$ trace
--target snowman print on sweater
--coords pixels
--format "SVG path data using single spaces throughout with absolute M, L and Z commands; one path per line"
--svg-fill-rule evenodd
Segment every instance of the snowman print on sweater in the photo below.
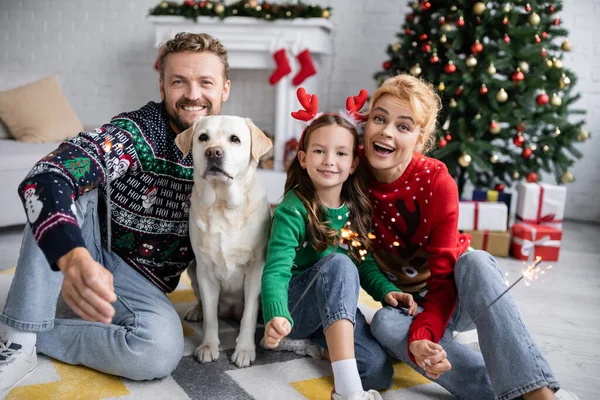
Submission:
M 26 185 L 24 191 L 25 206 L 28 220 L 31 224 L 35 223 L 39 217 L 43 208 L 43 204 L 41 200 L 39 200 L 39 193 L 37 193 L 37 188 L 35 183 L 31 183 Z

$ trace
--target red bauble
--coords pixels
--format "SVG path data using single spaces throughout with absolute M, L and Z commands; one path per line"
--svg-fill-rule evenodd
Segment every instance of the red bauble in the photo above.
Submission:
M 525 10 L 528 12 L 530 12 L 532 8 L 531 8 L 530 4 L 528 4 L 525 6 Z
M 476 18 L 476 23 L 479 24 L 481 24 L 481 18 L 479 17 Z
M 505 189 L 505 185 L 503 184 L 498 184 L 495 186 L 495 190 L 499 191 L 503 191 Z
M 483 45 L 478 41 L 477 41 L 471 46 L 471 50 L 473 54 L 477 54 L 483 51 Z
M 431 3 L 429 2 L 425 2 L 421 4 L 421 9 L 425 11 L 430 9 L 431 5 Z
M 436 63 L 439 62 L 439 57 L 437 55 L 433 55 L 430 59 L 431 64 L 432 63 Z
M 427 53 L 431 52 L 431 45 L 427 44 L 423 44 L 421 47 L 421 49 L 423 52 L 427 52 Z
M 190 6 L 194 6 L 195 5 L 195 1 L 193 0 L 185 0 L 184 3 L 184 5 Z
M 445 72 L 450 74 L 455 72 L 456 70 L 456 66 L 451 62 L 450 62 L 444 66 L 444 70 Z
M 412 33 L 411 29 L 410 28 L 406 28 L 405 30 L 405 34 L 407 35 L 411 35 Z
M 428 36 L 428 35 L 424 33 L 425 34 L 421 34 L 419 37 L 420 40 L 423 41 L 427 40 Z
M 463 86 L 461 85 L 460 85 L 455 92 L 455 95 L 458 96 L 462 94 L 463 90 Z
M 548 103 L 549 101 L 549 96 L 545 93 L 541 93 L 536 97 L 536 101 L 538 105 L 544 105 Z
M 445 138 L 447 141 L 451 141 L 452 140 L 452 136 L 450 134 L 446 134 Z
M 534 42 L 536 43 L 540 43 L 541 41 L 541 37 L 540 39 L 539 35 L 536 34 L 534 38 Z
M 560 18 L 556 18 L 554 21 L 554 25 L 557 26 L 560 24 Z
M 508 43 L 506 44 L 510 43 L 510 36 L 509 38 L 508 34 L 505 34 L 503 39 L 505 43 Z
M 382 69 L 388 70 L 391 66 L 392 65 L 391 61 L 385 61 L 382 66 L 384 68 Z
M 441 148 L 445 147 L 447 144 L 447 143 L 446 139 L 442 138 L 438 141 L 438 147 Z
M 489 127 L 490 129 L 491 130 L 497 128 L 498 124 L 498 123 L 494 121 L 495 122 L 491 122 Z
M 537 173 L 531 172 L 527 174 L 526 178 L 527 182 L 534 183 L 536 183 L 538 179 Z
M 547 50 L 544 48 L 543 48 L 540 53 L 542 57 L 546 57 L 547 55 Z
M 516 130 L 519 132 L 523 132 L 525 128 L 525 122 L 523 121 L 521 121 L 519 125 L 516 126 Z
M 456 25 L 458 27 L 460 27 L 464 26 L 465 22 L 463 17 L 460 17 L 457 22 Z
M 262 8 L 265 10 L 269 10 L 270 8 L 270 4 L 268 3 L 263 3 Z
M 547 39 L 548 35 L 548 33 L 544 31 L 543 33 L 542 31 L 542 37 L 543 39 Z
M 488 93 L 488 89 L 485 85 L 481 85 L 483 86 L 480 89 L 480 94 L 484 95 Z
M 524 145 L 525 139 L 522 135 L 518 134 L 513 140 L 513 142 L 516 146 L 520 147 Z
M 554 5 L 550 5 L 549 8 L 549 14 L 550 14 L 554 13 L 555 9 L 555 6 Z
M 406 15 L 406 21 L 408 22 L 412 22 L 414 19 L 414 14 L 412 13 L 410 13 Z
M 529 148 L 527 147 L 523 149 L 522 154 L 521 154 L 524 159 L 529 159 L 533 153 L 533 151 Z
M 519 70 L 514 73 L 513 72 L 512 78 L 513 82 L 517 83 L 518 82 L 523 81 L 525 77 L 522 71 Z

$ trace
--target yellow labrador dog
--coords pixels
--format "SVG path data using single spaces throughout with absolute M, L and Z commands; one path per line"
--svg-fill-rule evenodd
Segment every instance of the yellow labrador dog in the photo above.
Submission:
M 271 216 L 266 190 L 255 173 L 261 157 L 272 148 L 272 141 L 248 119 L 234 116 L 206 116 L 196 121 L 192 127 L 176 136 L 176 145 L 186 155 L 192 150 L 194 161 L 194 186 L 192 190 L 189 225 L 191 241 L 196 260 L 196 267 L 188 269 L 195 293 L 200 302 L 186 314 L 186 319 L 196 321 L 203 319 L 204 336 L 201 345 L 195 351 L 196 358 L 203 363 L 215 361 L 219 356 L 218 318 L 234 317 L 241 319 L 240 330 L 232 360 L 238 367 L 248 367 L 255 358 L 255 339 L 261 282 L 270 230 Z

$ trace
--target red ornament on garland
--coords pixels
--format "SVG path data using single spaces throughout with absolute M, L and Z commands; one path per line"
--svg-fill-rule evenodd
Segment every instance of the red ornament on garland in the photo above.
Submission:
M 533 151 L 528 147 L 527 147 L 522 150 L 522 154 L 521 154 L 524 159 L 529 159 L 533 153 Z
M 483 45 L 478 41 L 480 40 L 476 40 L 476 42 L 471 46 L 471 50 L 473 54 L 477 54 L 483 51 Z
M 536 183 L 538 179 L 537 173 L 531 172 L 527 174 L 526 178 L 527 182 L 532 183 Z
M 190 6 L 194 6 L 195 5 L 195 1 L 193 0 L 185 0 L 184 3 L 184 5 Z
M 539 35 L 536 34 L 534 38 L 534 42 L 536 43 L 540 43 L 541 41 L 541 37 L 540 39 Z
M 509 38 L 508 34 L 505 34 L 503 39 L 505 43 L 509 44 L 510 42 L 510 36 Z
M 455 95 L 458 96 L 462 94 L 463 90 L 463 86 L 461 85 L 460 85 L 455 92 Z
M 513 140 L 513 142 L 516 146 L 520 147 L 524 145 L 525 139 L 521 134 L 517 134 Z
M 430 9 L 431 5 L 431 3 L 427 1 L 427 2 L 422 3 L 421 5 L 421 9 L 425 11 Z
M 482 87 L 480 89 L 480 94 L 483 95 L 487 94 L 488 93 L 488 89 L 486 85 L 484 84 L 482 84 Z
M 554 26 L 558 26 L 560 23 L 560 18 L 556 18 L 554 21 Z
M 519 125 L 516 126 L 516 130 L 519 132 L 523 132 L 525 128 L 525 122 L 523 121 L 521 121 Z
M 412 33 L 411 29 L 410 28 L 406 28 L 405 30 L 405 34 L 407 35 L 411 35 Z
M 427 44 L 423 44 L 421 47 L 421 49 L 423 52 L 427 52 L 427 53 L 431 52 L 431 45 Z
M 555 9 L 555 6 L 554 5 L 550 5 L 549 8 L 549 14 L 550 14 L 554 13 Z
M 451 141 L 452 140 L 452 136 L 448 133 L 449 134 L 446 134 L 445 138 L 447 141 Z
M 457 27 L 460 27 L 464 26 L 465 22 L 463 17 L 461 15 L 458 20 L 456 24 Z
M 548 35 L 548 33 L 544 31 L 543 33 L 542 31 L 542 37 L 543 39 L 547 39 Z
M 382 66 L 384 68 L 382 69 L 389 70 L 387 69 L 391 68 L 391 61 L 387 60 L 389 61 L 385 61 Z
M 505 189 L 505 185 L 503 184 L 498 184 L 495 186 L 495 190 L 498 191 L 503 191 Z
M 445 147 L 447 144 L 447 143 L 446 139 L 442 138 L 438 141 L 438 147 L 441 148 Z
M 427 40 L 428 36 L 428 35 L 424 33 L 425 34 L 421 34 L 419 37 L 420 40 L 423 41 Z
M 439 62 L 439 57 L 434 53 L 430 59 L 431 64 L 432 63 L 436 63 Z
M 265 2 L 264 4 L 263 2 L 262 8 L 265 10 L 269 10 L 270 8 L 270 4 Z
M 549 97 L 545 92 L 540 94 L 536 97 L 536 101 L 538 105 L 544 105 L 548 103 L 549 101 Z
M 414 19 L 414 14 L 412 13 L 410 13 L 406 15 L 406 21 L 408 22 L 412 22 Z
M 450 61 L 444 66 L 444 70 L 445 72 L 450 74 L 455 72 L 456 70 L 456 66 L 452 63 L 454 62 Z
M 547 51 L 544 47 L 539 54 L 543 57 L 547 57 Z
M 518 68 L 516 72 L 512 74 L 512 79 L 514 83 L 517 83 L 524 80 L 525 77 L 522 71 Z
M 530 10 L 532 9 L 530 4 L 528 3 L 527 5 L 526 3 L 525 10 L 528 12 L 532 11 Z

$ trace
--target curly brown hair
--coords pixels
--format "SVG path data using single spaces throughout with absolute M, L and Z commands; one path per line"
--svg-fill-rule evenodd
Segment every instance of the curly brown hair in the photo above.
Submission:
M 187 51 L 192 52 L 208 52 L 216 55 L 221 61 L 223 65 L 223 77 L 226 82 L 229 78 L 229 69 L 228 54 L 226 49 L 219 40 L 210 35 L 204 33 L 198 34 L 183 32 L 179 32 L 171 39 L 162 45 L 160 49 L 160 56 L 158 62 L 161 80 L 164 78 L 164 69 L 166 57 L 172 53 L 183 52 Z
M 293 189 L 306 208 L 308 216 L 308 231 L 309 243 L 319 252 L 325 251 L 328 246 L 337 243 L 339 233 L 321 221 L 323 209 L 317 196 L 316 191 L 307 171 L 301 165 L 299 160 L 296 156 L 287 171 L 287 177 L 285 185 L 285 194 Z M 341 197 L 342 201 L 348 204 L 350 215 L 350 229 L 359 236 L 354 239 L 360 242 L 362 247 L 349 246 L 350 254 L 358 261 L 362 260 L 359 250 L 363 249 L 369 251 L 371 244 L 368 236 L 371 226 L 371 217 L 372 209 L 367 193 L 364 174 L 367 172 L 359 165 L 358 169 L 349 176 L 342 186 Z M 310 141 L 311 134 L 318 129 L 327 126 L 337 125 L 348 130 L 354 138 L 352 157 L 358 157 L 359 136 L 355 127 L 344 118 L 336 114 L 324 114 L 317 118 L 306 128 L 300 148 L 307 149 Z
M 384 81 L 381 87 L 376 90 L 369 102 L 368 113 L 370 113 L 378 99 L 387 94 L 401 100 L 407 101 L 416 119 L 416 124 L 422 128 L 422 135 L 419 139 L 417 146 L 417 150 L 424 154 L 428 152 L 434 148 L 436 140 L 436 131 L 438 114 L 441 108 L 441 101 L 433 84 L 422 79 L 406 74 L 401 74 L 389 78 Z

